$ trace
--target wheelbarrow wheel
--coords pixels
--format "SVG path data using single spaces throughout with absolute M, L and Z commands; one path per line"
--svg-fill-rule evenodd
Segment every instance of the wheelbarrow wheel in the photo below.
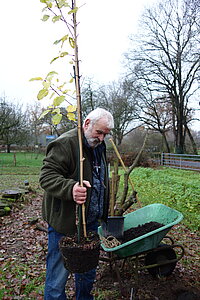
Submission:
M 160 244 L 159 246 L 160 250 L 153 252 L 153 251 L 147 254 L 145 258 L 145 265 L 147 266 L 156 264 L 160 264 L 164 262 L 172 260 L 177 258 L 176 253 L 173 249 L 174 248 L 167 247 L 169 248 L 162 249 L 162 247 L 170 246 L 165 244 Z M 157 277 L 166 277 L 170 275 L 172 273 L 176 266 L 176 262 L 172 262 L 171 264 L 170 262 L 166 264 L 165 265 L 148 268 L 148 271 L 152 276 Z

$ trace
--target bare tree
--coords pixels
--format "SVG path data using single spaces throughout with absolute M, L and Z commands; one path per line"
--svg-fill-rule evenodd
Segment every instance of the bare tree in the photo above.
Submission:
M 27 118 L 26 114 L 22 112 L 22 108 L 20 105 L 11 103 L 8 102 L 5 97 L 1 98 L 0 99 L 0 139 L 2 143 L 3 144 L 7 146 L 7 151 L 9 154 L 10 150 L 10 145 L 15 144 L 21 145 L 29 140 L 30 137 L 29 130 L 27 122 Z
M 134 95 L 135 92 L 129 84 L 128 81 L 123 79 L 122 81 L 118 82 L 113 82 L 107 85 L 101 86 L 95 89 L 93 89 L 91 84 L 88 85 L 87 88 L 83 89 L 82 94 L 82 102 L 83 114 L 99 106 L 100 107 L 108 109 L 112 113 L 114 120 L 115 126 L 113 130 L 113 139 L 116 144 L 120 145 L 124 136 L 129 131 L 134 128 L 132 122 L 135 118 L 136 103 Z
M 199 92 L 198 83 L 200 72 L 200 50 L 199 6 L 195 5 L 194 0 L 166 0 L 161 2 L 154 7 L 145 10 L 142 20 L 142 31 L 140 34 L 137 47 L 126 54 L 129 66 L 129 75 L 133 74 L 138 83 L 142 87 L 147 87 L 151 93 L 151 97 L 155 100 L 167 95 L 166 100 L 171 108 L 171 113 L 175 143 L 175 148 L 177 153 L 183 153 L 185 141 L 185 127 L 189 128 L 189 124 L 191 115 L 189 104 Z M 136 39 L 134 43 L 136 46 Z

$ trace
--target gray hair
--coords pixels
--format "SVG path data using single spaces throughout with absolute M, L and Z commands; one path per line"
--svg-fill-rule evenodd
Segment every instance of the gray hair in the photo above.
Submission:
M 106 110 L 102 108 L 96 108 L 88 114 L 84 121 L 84 125 L 87 119 L 90 119 L 91 123 L 93 123 L 93 124 L 99 120 L 100 119 L 105 119 L 106 124 L 109 129 L 115 128 L 114 127 L 114 120 L 112 114 Z

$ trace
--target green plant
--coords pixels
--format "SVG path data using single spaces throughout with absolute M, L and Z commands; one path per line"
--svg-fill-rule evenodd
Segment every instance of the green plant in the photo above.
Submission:
M 96 289 L 94 295 L 94 299 L 97 300 L 102 300 L 109 299 L 112 295 L 112 300 L 115 296 L 117 300 L 118 298 L 120 295 L 119 296 L 119 292 L 116 288 L 116 291 L 110 290 Z

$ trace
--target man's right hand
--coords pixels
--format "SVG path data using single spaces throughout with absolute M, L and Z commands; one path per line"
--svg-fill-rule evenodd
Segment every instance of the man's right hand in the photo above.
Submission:
M 85 180 L 83 180 L 84 187 L 80 186 L 78 182 L 73 186 L 72 195 L 73 193 L 73 198 L 76 203 L 81 205 L 81 204 L 85 203 L 87 196 L 87 188 L 91 187 L 90 182 Z

